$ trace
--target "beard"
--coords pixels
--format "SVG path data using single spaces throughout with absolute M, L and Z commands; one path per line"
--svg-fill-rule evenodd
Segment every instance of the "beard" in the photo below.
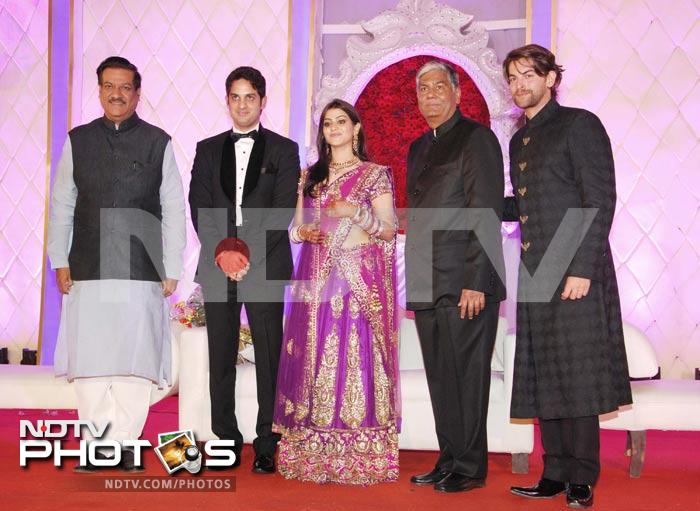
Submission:
M 517 106 L 522 109 L 530 108 L 536 106 L 540 104 L 545 94 L 546 90 L 540 92 L 536 92 L 532 90 L 520 91 L 525 93 L 518 94 L 513 96 L 514 101 Z

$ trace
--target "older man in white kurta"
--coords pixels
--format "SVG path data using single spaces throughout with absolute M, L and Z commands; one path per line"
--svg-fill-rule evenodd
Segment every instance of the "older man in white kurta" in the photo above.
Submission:
M 55 374 L 67 377 L 75 385 L 80 419 L 111 425 L 105 438 L 120 442 L 140 437 L 147 416 L 152 385 L 164 386 L 170 382 L 170 335 L 167 297 L 174 291 L 181 275 L 186 241 L 184 196 L 170 138 L 164 131 L 141 120 L 135 112 L 140 93 L 140 76 L 135 66 L 120 57 L 109 57 L 97 69 L 101 103 L 105 111 L 105 116 L 71 130 L 65 144 L 55 178 L 49 224 L 48 253 L 64 298 L 55 357 Z M 132 451 L 122 449 L 122 469 L 135 470 Z M 89 464 L 77 467 L 79 471 L 93 471 L 96 467 Z

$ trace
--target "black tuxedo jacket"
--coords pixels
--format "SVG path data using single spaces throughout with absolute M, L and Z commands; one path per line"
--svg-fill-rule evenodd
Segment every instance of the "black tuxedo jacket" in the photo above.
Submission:
M 236 179 L 235 149 L 230 130 L 198 142 L 192 172 L 189 195 L 192 221 L 201 244 L 196 280 L 205 288 L 231 288 L 224 273 L 214 265 L 215 246 L 225 237 L 239 237 L 249 246 L 251 268 L 244 281 L 258 284 L 277 284 L 290 279 L 293 266 L 287 228 L 291 221 L 296 203 L 296 192 L 300 171 L 298 144 L 261 126 L 250 156 L 244 184 L 242 206 L 243 223 L 237 228 L 235 201 Z M 276 208 L 286 208 L 283 212 Z
M 407 305 L 410 311 L 445 306 L 455 306 L 459 303 L 462 288 L 484 292 L 488 302 L 505 300 L 505 287 L 495 268 L 505 275 L 502 251 L 500 228 L 503 205 L 504 173 L 502 154 L 497 138 L 489 128 L 466 118 L 457 110 L 450 119 L 437 128 L 437 137 L 432 129 L 414 141 L 409 150 L 407 166 L 407 197 L 409 206 L 405 255 L 406 259 Z M 468 230 L 463 227 L 467 222 L 478 229 Z M 489 219 L 485 211 L 495 215 Z M 486 251 L 485 246 L 489 248 L 490 259 Z M 475 230 L 482 232 L 478 238 Z

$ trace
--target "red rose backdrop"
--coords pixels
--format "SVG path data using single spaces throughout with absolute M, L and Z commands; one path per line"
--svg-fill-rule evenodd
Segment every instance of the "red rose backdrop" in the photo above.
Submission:
M 416 56 L 398 62 L 384 69 L 375 75 L 362 92 L 355 105 L 361 117 L 365 132 L 369 156 L 374 161 L 392 168 L 396 186 L 396 207 L 400 209 L 405 208 L 407 204 L 405 195 L 406 179 L 406 159 L 409 147 L 412 141 L 429 129 L 418 109 L 416 94 L 415 78 L 417 70 L 425 63 L 436 58 L 432 56 Z M 490 127 L 490 116 L 486 101 L 471 78 L 457 65 L 450 62 L 457 70 L 459 74 L 461 93 L 460 109 L 463 115 Z

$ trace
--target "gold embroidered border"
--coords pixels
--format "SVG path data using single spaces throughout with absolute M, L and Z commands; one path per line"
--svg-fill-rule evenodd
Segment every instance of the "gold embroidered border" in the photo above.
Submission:
M 352 323 L 351 332 L 348 341 L 346 378 L 343 393 L 343 400 L 340 412 L 340 417 L 346 425 L 352 428 L 358 428 L 366 416 L 366 400 L 361 371 L 360 362 L 360 341 L 356 326 Z M 383 426 L 386 423 L 380 422 Z
M 314 386 L 313 395 L 313 407 L 311 420 L 318 426 L 329 426 L 332 422 L 334 417 L 336 401 L 336 382 L 339 353 L 339 344 L 340 340 L 337 333 L 337 328 L 335 324 L 332 331 L 325 340 L 323 353 L 319 370 Z
M 365 485 L 397 480 L 399 473 L 398 435 L 394 425 L 382 428 L 364 428 L 356 430 L 329 430 L 319 431 L 309 428 L 297 428 L 285 431 L 279 446 L 279 471 L 285 478 L 322 483 L 335 482 L 344 484 Z

